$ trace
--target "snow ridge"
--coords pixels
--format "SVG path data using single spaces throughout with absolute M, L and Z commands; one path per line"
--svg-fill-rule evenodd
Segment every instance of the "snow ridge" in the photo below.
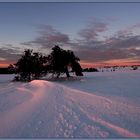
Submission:
M 32 138 L 37 137 L 42 138 L 46 137 L 51 138 L 84 138 L 107 137 L 127 137 L 136 138 L 140 137 L 139 134 L 127 129 L 127 125 L 120 126 L 123 118 L 128 118 L 128 123 L 131 115 L 136 118 L 135 119 L 139 120 L 140 109 L 132 106 L 127 106 L 124 104 L 119 103 L 119 106 L 117 102 L 111 100 L 106 97 L 97 95 L 66 87 L 66 86 L 51 82 L 42 80 L 35 80 L 31 82 L 23 84 L 23 83 L 17 86 L 9 85 L 8 90 L 14 90 L 15 95 L 19 96 L 21 98 L 16 98 L 16 100 L 11 101 L 10 100 L 11 104 L 15 103 L 14 107 L 6 111 L 0 112 L 0 137 L 27 137 Z M 3 87 L 2 91 L 6 90 L 6 86 L 5 89 Z M 128 112 L 130 115 L 127 116 Z M 133 114 L 135 113 L 135 117 Z

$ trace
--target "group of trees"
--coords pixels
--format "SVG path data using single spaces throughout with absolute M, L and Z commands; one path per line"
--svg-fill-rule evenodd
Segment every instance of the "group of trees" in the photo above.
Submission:
M 82 70 L 84 71 L 82 72 L 99 72 L 97 68 L 86 68 Z
M 70 77 L 68 69 L 70 66 L 74 72 L 75 72 L 76 76 L 83 76 L 82 71 L 82 69 L 79 63 L 77 62 L 81 60 L 79 58 L 75 56 L 73 52 L 69 50 L 64 50 L 59 47 L 60 46 L 54 46 L 56 47 L 52 48 L 52 52 L 51 53 L 48 57 L 48 60 L 49 64 L 48 65 L 51 71 L 59 77 L 61 73 L 66 73 L 66 76 L 69 77 Z
M 66 77 L 70 77 L 69 71 L 68 68 L 71 67 L 71 69 L 75 72 L 76 76 L 83 76 L 82 69 L 78 61 L 80 61 L 81 60 L 77 57 L 75 55 L 72 51 L 68 50 L 61 49 L 59 46 L 56 46 L 52 48 L 52 52 L 47 56 L 42 55 L 41 53 L 35 52 L 34 51 L 29 49 L 24 51 L 24 53 L 21 57 L 17 62 L 16 64 L 12 64 L 9 66 L 9 70 L 17 74 L 17 75 L 15 78 L 15 80 L 26 81 L 30 81 L 34 79 L 37 79 L 49 73 L 52 73 L 52 75 L 57 77 L 58 79 L 61 74 L 66 73 Z

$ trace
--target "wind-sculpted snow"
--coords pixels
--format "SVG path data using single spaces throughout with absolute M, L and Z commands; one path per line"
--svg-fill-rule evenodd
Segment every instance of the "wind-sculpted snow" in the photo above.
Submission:
M 123 137 L 140 138 L 140 106 L 134 106 L 134 104 L 126 104 L 126 102 L 119 102 L 114 98 L 108 98 L 107 96 L 99 95 L 93 93 L 76 88 L 69 87 L 67 84 L 50 82 L 43 80 L 35 80 L 29 83 L 7 83 L 7 85 L 0 86 L 0 137 L 5 137 L 9 138 L 13 137 L 26 138 L 49 138 L 86 138 L 105 137 L 118 138 Z M 78 82 L 87 80 L 83 78 L 82 79 Z M 73 81 L 69 81 L 72 83 Z

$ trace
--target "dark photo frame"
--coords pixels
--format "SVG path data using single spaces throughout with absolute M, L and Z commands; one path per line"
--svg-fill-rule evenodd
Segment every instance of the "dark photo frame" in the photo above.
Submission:
M 96 1 L 85 1 L 81 0 L 64 2 L 64 1 L 12 1 L 0 1 L 0 93 L 0 139 L 27 139 L 95 139 L 140 139 L 140 88 L 139 84 L 140 74 L 140 3 L 137 1 Z

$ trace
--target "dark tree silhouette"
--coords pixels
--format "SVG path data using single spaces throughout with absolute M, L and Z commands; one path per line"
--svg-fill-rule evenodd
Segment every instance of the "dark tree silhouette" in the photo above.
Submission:
M 82 70 L 85 72 L 98 72 L 100 71 L 96 68 L 86 68 Z
M 11 73 L 15 73 L 16 71 L 15 72 L 15 68 L 14 64 L 10 64 L 8 67 L 8 71 Z
M 42 76 L 48 74 L 46 73 L 51 73 L 58 78 L 61 74 L 66 73 L 66 77 L 71 77 L 70 76 L 68 68 L 70 66 L 77 76 L 83 76 L 82 72 L 82 68 L 78 62 L 79 61 L 81 60 L 79 58 L 75 56 L 73 52 L 69 50 L 64 50 L 59 47 L 60 46 L 56 46 L 52 48 L 52 50 L 51 54 L 47 56 L 43 56 L 42 54 L 37 52 L 33 52 L 33 50 L 28 49 L 24 51 L 24 53 L 21 57 L 17 62 L 18 63 L 9 66 L 9 70 L 14 71 L 17 75 L 15 78 L 16 81 L 31 81 L 31 80 L 40 78 Z
M 58 78 L 61 75 L 59 74 L 66 73 L 66 76 L 69 77 L 70 77 L 69 70 L 68 72 L 68 67 L 72 67 L 73 71 L 75 71 L 75 74 L 78 76 L 83 76 L 82 71 L 82 69 L 79 63 L 77 62 L 81 60 L 79 58 L 75 56 L 73 52 L 69 50 L 64 50 L 60 48 L 60 47 L 56 45 L 56 46 L 52 48 L 52 51 L 50 55 L 49 56 L 50 66 L 52 69 L 53 73 L 57 75 L 56 77 Z
M 37 79 L 43 74 L 44 70 L 45 64 L 47 61 L 46 57 L 39 53 L 33 53 L 33 50 L 27 49 L 29 50 L 25 50 L 23 55 L 22 56 L 18 61 L 15 65 L 14 63 L 15 69 L 15 71 L 18 75 L 18 77 L 16 77 L 16 80 L 27 81 L 29 81 L 33 79 Z
M 70 59 L 70 63 L 73 71 L 75 72 L 76 76 L 83 76 L 82 69 L 79 63 L 77 62 L 81 60 L 73 54 L 75 53 L 71 52 L 73 51 L 68 50 L 68 54 Z

